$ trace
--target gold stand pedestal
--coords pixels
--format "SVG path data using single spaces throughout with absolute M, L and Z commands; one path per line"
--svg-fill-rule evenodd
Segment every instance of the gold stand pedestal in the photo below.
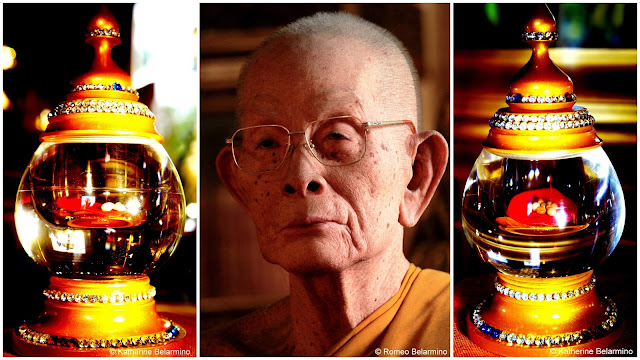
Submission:
M 166 356 L 172 350 L 179 350 L 186 333 L 183 327 L 159 316 L 156 311 L 154 298 L 156 289 L 150 285 L 148 276 L 136 276 L 123 279 L 101 280 L 67 279 L 52 277 L 50 281 L 50 288 L 44 292 L 46 297 L 44 311 L 34 323 L 24 324 L 12 335 L 13 348 L 19 355 L 30 356 Z
M 597 296 L 592 278 L 593 270 L 585 273 L 569 277 L 545 279 L 535 278 L 522 278 L 499 273 L 496 294 L 479 305 L 467 319 L 467 330 L 471 340 L 488 351 L 505 356 L 565 356 L 596 355 L 596 349 L 603 349 L 615 342 L 622 334 L 624 327 L 619 318 L 617 306 L 613 301 Z M 523 300 L 523 293 L 527 295 L 527 300 Z

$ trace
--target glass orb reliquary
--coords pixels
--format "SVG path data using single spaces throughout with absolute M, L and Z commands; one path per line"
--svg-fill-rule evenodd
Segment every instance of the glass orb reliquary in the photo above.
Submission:
M 625 222 L 624 198 L 618 178 L 593 128 L 594 118 L 585 108 L 577 106 L 571 79 L 550 60 L 548 46 L 557 39 L 555 20 L 545 5 L 526 25 L 523 40 L 532 46 L 533 52 L 530 60 L 511 80 L 507 101 L 508 107 L 498 110 L 490 120 L 490 131 L 464 189 L 462 212 L 464 233 L 481 258 L 498 270 L 494 293 L 468 315 L 467 327 L 470 338 L 489 351 L 502 355 L 551 356 L 561 347 L 584 348 L 605 347 L 620 337 L 622 326 L 615 301 L 596 293 L 593 269 L 609 256 L 619 241 Z
M 182 185 L 176 169 L 161 143 L 163 139 L 154 128 L 155 117 L 148 107 L 138 101 L 138 92 L 132 88 L 130 76 L 118 67 L 111 58 L 111 48 L 121 42 L 118 26 L 111 13 L 104 9 L 91 20 L 85 41 L 95 49 L 95 59 L 89 72 L 72 81 L 72 90 L 49 116 L 49 124 L 19 186 L 15 214 L 16 229 L 23 248 L 34 261 L 51 272 L 50 287 L 43 292 L 45 299 L 44 312 L 33 323 L 24 323 L 13 335 L 13 347 L 20 355 L 59 356 L 96 356 L 119 355 L 114 349 L 121 347 L 143 349 L 154 347 L 175 348 L 186 333 L 180 325 L 159 316 L 155 309 L 155 288 L 151 286 L 147 274 L 168 260 L 176 248 L 183 232 L 185 217 L 185 201 Z M 148 356 L 154 352 L 142 352 Z

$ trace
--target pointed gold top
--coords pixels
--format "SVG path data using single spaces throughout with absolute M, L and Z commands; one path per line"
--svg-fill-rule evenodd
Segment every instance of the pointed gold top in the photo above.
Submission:
M 529 20 L 525 26 L 525 32 L 530 33 L 539 33 L 556 32 L 556 22 L 554 17 L 547 5 L 543 4 L 538 6 L 537 10 L 533 17 Z
M 555 18 L 546 5 L 540 5 L 535 13 L 525 26 L 525 31 L 522 39 L 532 47 L 532 55 L 528 63 L 514 75 L 510 83 L 510 89 L 507 101 L 511 109 L 520 111 L 525 110 L 570 110 L 576 100 L 573 91 L 573 83 L 569 76 L 565 73 L 550 59 L 548 50 L 550 45 L 557 40 L 556 25 Z
M 146 105 L 139 102 L 139 94 L 132 84 L 130 75 L 118 66 L 111 57 L 112 48 L 121 43 L 119 26 L 113 15 L 104 4 L 98 13 L 89 22 L 85 42 L 94 48 L 94 59 L 90 70 L 71 81 L 72 88 L 70 93 L 66 96 L 67 100 L 59 104 L 49 115 L 49 124 L 40 139 L 49 141 L 82 136 L 138 136 L 154 138 L 159 141 L 163 140 L 155 128 L 155 116 Z
M 509 106 L 498 110 L 489 121 L 491 128 L 488 138 L 483 142 L 484 147 L 496 153 L 538 155 L 550 152 L 570 152 L 579 151 L 600 146 L 601 142 L 593 128 L 594 119 L 584 107 L 574 106 L 576 101 L 571 78 L 552 61 L 549 55 L 549 46 L 558 39 L 555 18 L 546 5 L 540 5 L 537 10 L 524 27 L 523 40 L 533 48 L 531 58 L 511 79 L 506 101 Z

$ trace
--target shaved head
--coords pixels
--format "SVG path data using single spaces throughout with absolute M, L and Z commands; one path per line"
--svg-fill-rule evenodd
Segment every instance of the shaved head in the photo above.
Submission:
M 357 57 L 371 74 L 370 78 L 372 91 L 380 111 L 380 120 L 411 120 L 419 127 L 421 116 L 420 87 L 416 70 L 412 60 L 407 51 L 398 39 L 388 31 L 370 22 L 346 13 L 318 13 L 312 16 L 300 19 L 278 30 L 262 43 L 250 57 L 243 67 L 238 85 L 238 118 L 241 122 L 245 108 L 252 99 L 248 99 L 245 90 L 245 84 L 255 68 L 264 68 L 264 62 L 278 61 L 278 55 L 287 52 L 294 53 L 307 60 L 319 51 L 334 52 L 352 52 L 351 56 Z M 309 71 L 332 71 L 330 64 L 317 68 L 310 65 Z

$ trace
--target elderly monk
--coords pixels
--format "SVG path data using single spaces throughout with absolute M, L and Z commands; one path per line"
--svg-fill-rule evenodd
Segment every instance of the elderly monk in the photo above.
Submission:
M 262 310 L 244 317 L 212 335 L 203 337 L 202 355 L 292 355 L 296 356 L 439 355 L 449 355 L 449 275 L 435 270 L 423 270 L 408 262 L 403 253 L 403 227 L 413 227 L 427 206 L 443 173 L 448 158 L 446 141 L 435 131 L 416 132 L 416 125 L 421 117 L 418 79 L 411 60 L 401 43 L 386 30 L 352 15 L 321 13 L 297 21 L 281 29 L 263 43 L 244 67 L 238 86 L 238 116 L 240 127 L 217 158 L 218 171 L 227 188 L 251 216 L 257 229 L 260 250 L 266 260 L 282 267 L 289 273 L 290 296 Z

